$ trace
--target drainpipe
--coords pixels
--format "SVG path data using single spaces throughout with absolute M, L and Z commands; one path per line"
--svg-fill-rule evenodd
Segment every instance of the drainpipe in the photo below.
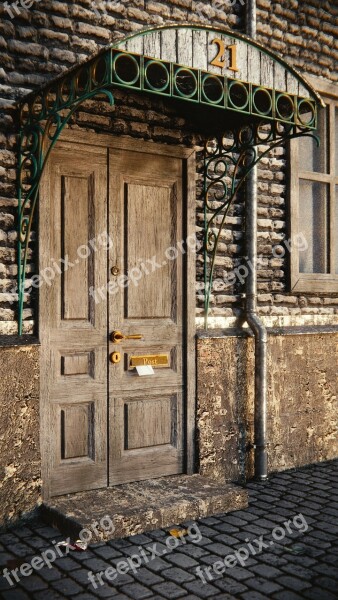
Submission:
M 257 20 L 256 15 L 257 11 L 256 6 L 256 0 L 247 0 L 246 3 L 246 34 L 251 37 L 251 38 L 256 39 L 256 28 Z
M 250 173 L 247 180 L 245 216 L 247 260 L 250 266 L 249 273 L 246 279 L 246 319 L 254 334 L 255 340 L 255 387 L 254 420 L 255 477 L 260 480 L 266 480 L 268 475 L 266 430 L 267 410 L 267 331 L 263 323 L 257 314 L 257 166 Z M 256 37 L 256 0 L 247 0 L 246 7 L 246 34 L 255 39 Z

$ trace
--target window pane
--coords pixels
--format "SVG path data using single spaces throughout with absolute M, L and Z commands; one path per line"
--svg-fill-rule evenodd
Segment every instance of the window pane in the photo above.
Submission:
M 306 240 L 299 252 L 300 273 L 328 273 L 328 195 L 329 187 L 325 184 L 304 180 L 300 180 L 299 201 L 299 232 Z M 305 245 L 307 248 L 303 249 Z
M 318 149 L 317 144 L 312 138 L 304 137 L 299 139 L 299 166 L 301 171 L 309 171 L 327 173 L 328 171 L 327 148 L 327 133 L 328 113 L 328 109 L 329 108 L 318 110 L 318 127 L 315 133 L 320 139 L 320 145 Z
M 338 185 L 336 185 L 336 189 L 335 210 L 335 244 L 336 242 L 335 251 L 335 271 L 337 275 L 338 273 Z

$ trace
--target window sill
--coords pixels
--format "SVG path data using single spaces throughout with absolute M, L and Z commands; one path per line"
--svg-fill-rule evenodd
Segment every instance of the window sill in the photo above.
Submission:
M 291 292 L 316 293 L 333 293 L 338 294 L 338 275 L 335 279 L 330 275 L 323 275 L 303 274 L 291 282 Z

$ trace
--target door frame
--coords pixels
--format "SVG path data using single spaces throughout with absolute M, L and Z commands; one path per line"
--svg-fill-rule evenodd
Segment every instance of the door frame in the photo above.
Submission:
M 151 154 L 155 152 L 164 156 L 173 157 L 181 159 L 183 164 L 183 213 L 184 217 L 183 228 L 185 240 L 196 234 L 195 216 L 196 206 L 196 154 L 195 149 L 156 143 L 123 136 L 118 136 L 66 129 L 61 134 L 57 145 L 57 149 L 70 150 L 70 144 L 79 144 L 91 147 L 95 153 L 95 148 L 106 148 L 108 156 L 109 149 L 113 148 Z M 195 472 L 196 456 L 196 345 L 195 309 L 196 305 L 195 292 L 196 253 L 187 246 L 185 257 L 183 273 L 184 289 L 184 349 L 184 379 L 186 386 L 186 396 L 184 420 L 185 474 L 191 474 Z M 44 386 L 42 381 L 40 397 L 40 441 L 42 469 L 42 494 L 45 501 L 50 497 L 49 486 L 49 458 L 48 454 L 49 440 L 49 434 L 46 421 L 43 400 L 43 394 Z M 49 192 L 49 185 L 43 176 L 40 188 L 40 196 Z M 39 305 L 39 334 L 43 327 L 43 317 L 44 311 Z M 39 239 L 39 262 L 43 249 L 43 239 Z

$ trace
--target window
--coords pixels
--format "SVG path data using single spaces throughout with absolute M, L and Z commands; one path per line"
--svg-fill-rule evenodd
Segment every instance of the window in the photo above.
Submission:
M 320 147 L 311 137 L 300 138 L 291 142 L 290 157 L 290 171 L 291 240 L 298 239 L 303 243 L 296 244 L 291 254 L 291 290 L 297 292 L 338 292 L 338 98 L 330 97 L 321 93 L 327 107 L 319 110 L 317 134 L 320 138 Z

